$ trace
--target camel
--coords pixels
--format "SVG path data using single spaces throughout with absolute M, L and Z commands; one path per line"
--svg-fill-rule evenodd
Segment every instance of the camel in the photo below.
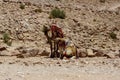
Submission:
M 59 57 L 58 48 L 57 41 L 54 39 L 59 38 L 63 38 L 64 36 L 61 28 L 60 28 L 54 24 L 50 26 L 45 26 L 43 27 L 43 31 L 48 41 L 48 42 L 50 45 L 51 52 L 49 56 L 51 57 L 49 58 Z
M 57 46 L 58 44 L 58 51 L 60 54 L 60 59 L 64 59 L 62 58 L 65 57 L 69 58 L 75 56 L 77 59 L 79 56 L 77 52 L 77 48 L 73 42 L 69 39 L 65 38 L 56 38 L 56 42 L 58 42 Z
M 78 57 L 77 49 L 74 43 L 69 39 L 64 37 L 63 33 L 61 28 L 60 28 L 55 25 L 50 25 L 52 26 L 44 26 L 44 30 L 43 28 L 44 31 L 43 31 L 48 41 L 48 42 L 50 45 L 51 52 L 49 56 L 51 57 L 49 58 L 59 57 L 57 58 L 63 59 L 64 55 L 66 57 L 70 57 L 75 56 L 77 59 Z

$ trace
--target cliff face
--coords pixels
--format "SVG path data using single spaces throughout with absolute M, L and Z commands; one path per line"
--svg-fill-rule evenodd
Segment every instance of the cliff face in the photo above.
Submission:
M 87 48 L 103 49 L 108 50 L 119 50 L 120 48 L 120 1 L 118 0 L 1 0 L 0 3 L 0 45 L 4 44 L 3 42 L 3 38 L 2 38 L 4 33 L 8 33 L 12 39 L 12 46 L 24 45 L 31 46 L 35 46 L 39 47 L 40 50 L 48 49 L 48 44 L 46 44 L 46 39 L 43 33 L 42 34 L 42 29 L 43 25 L 49 24 L 55 21 L 56 21 L 58 25 L 62 28 L 66 36 L 71 38 L 73 41 L 80 49 Z M 65 11 L 66 15 L 66 19 L 49 19 L 50 11 L 56 7 L 61 9 Z M 25 5 L 25 9 L 21 9 L 20 7 L 21 3 L 19 2 L 23 2 Z M 35 9 L 38 9 L 39 7 L 42 11 L 41 13 L 37 12 L 35 12 Z M 112 38 L 116 36 L 115 40 Z M 113 37 L 110 36 L 113 35 Z

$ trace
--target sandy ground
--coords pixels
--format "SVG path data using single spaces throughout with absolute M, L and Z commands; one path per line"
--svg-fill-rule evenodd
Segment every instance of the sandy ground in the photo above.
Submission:
M 68 59 L 59 60 L 61 59 L 52 59 L 45 57 L 34 57 L 26 58 L 22 59 L 14 57 L 0 57 L 0 80 L 78 80 L 82 79 L 83 80 L 119 80 L 120 78 L 120 59 L 115 59 L 97 58 L 81 58 L 76 60 L 74 59 L 66 60 Z
M 18 35 L 21 39 L 25 40 L 25 43 L 20 43 L 20 45 L 24 44 L 30 47 L 35 46 L 39 47 L 40 51 L 46 50 L 50 48 L 48 46 L 46 43 L 46 39 L 41 30 L 42 30 L 42 26 L 51 21 L 53 20 L 49 19 L 49 14 L 51 10 L 55 7 L 59 7 L 63 10 L 65 10 L 67 16 L 65 20 L 55 19 L 57 20 L 59 25 L 64 27 L 62 27 L 62 28 L 66 35 L 66 36 L 71 37 L 77 46 L 81 49 L 87 48 L 104 49 L 108 50 L 119 51 L 120 49 L 120 0 L 107 0 L 103 3 L 100 2 L 100 0 L 62 0 L 58 1 L 52 0 L 22 0 L 25 1 L 30 1 L 30 2 L 38 4 L 38 5 L 38 6 L 26 6 L 25 9 L 21 10 L 20 8 L 20 4 L 18 3 L 8 3 L 10 2 L 2 3 L 1 0 L 0 1 L 0 45 L 1 47 L 3 42 L 2 38 L 4 31 L 9 30 L 12 38 L 14 39 L 12 45 L 13 47 L 15 43 L 15 45 L 16 49 L 19 45 L 19 41 L 17 37 L 16 39 L 17 29 L 19 29 L 18 32 L 23 32 L 21 33 L 25 36 Z M 87 58 L 71 59 L 64 59 L 62 60 L 54 58 L 55 59 L 51 59 L 47 57 L 37 57 L 21 58 L 17 58 L 13 56 L 0 56 L 0 80 L 120 80 L 120 58 L 113 59 L 109 59 L 102 57 Z M 109 34 L 114 31 L 116 34 L 118 39 L 116 40 L 110 39 Z M 43 11 L 40 13 L 35 13 L 34 10 L 38 8 L 39 10 L 39 6 Z M 10 0 L 13 1 L 18 1 L 16 0 Z M 5 54 L 4 50 L 2 53 Z M 7 55 L 9 54 L 6 51 Z

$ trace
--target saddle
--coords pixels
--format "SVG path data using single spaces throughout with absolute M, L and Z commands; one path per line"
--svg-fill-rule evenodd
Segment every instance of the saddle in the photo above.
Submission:
M 59 38 L 63 38 L 64 36 L 64 35 L 61 28 L 57 27 L 56 25 L 52 25 L 50 28 L 52 32 L 52 38 L 54 39 L 58 37 Z

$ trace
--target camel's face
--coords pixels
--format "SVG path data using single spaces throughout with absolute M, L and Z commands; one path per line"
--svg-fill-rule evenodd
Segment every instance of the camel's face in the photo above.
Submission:
M 43 29 L 43 31 L 48 41 L 46 42 L 50 43 L 52 38 L 52 33 L 49 26 L 44 26 Z
M 47 32 L 48 37 L 51 38 L 52 38 L 52 32 L 53 31 L 49 30 Z

